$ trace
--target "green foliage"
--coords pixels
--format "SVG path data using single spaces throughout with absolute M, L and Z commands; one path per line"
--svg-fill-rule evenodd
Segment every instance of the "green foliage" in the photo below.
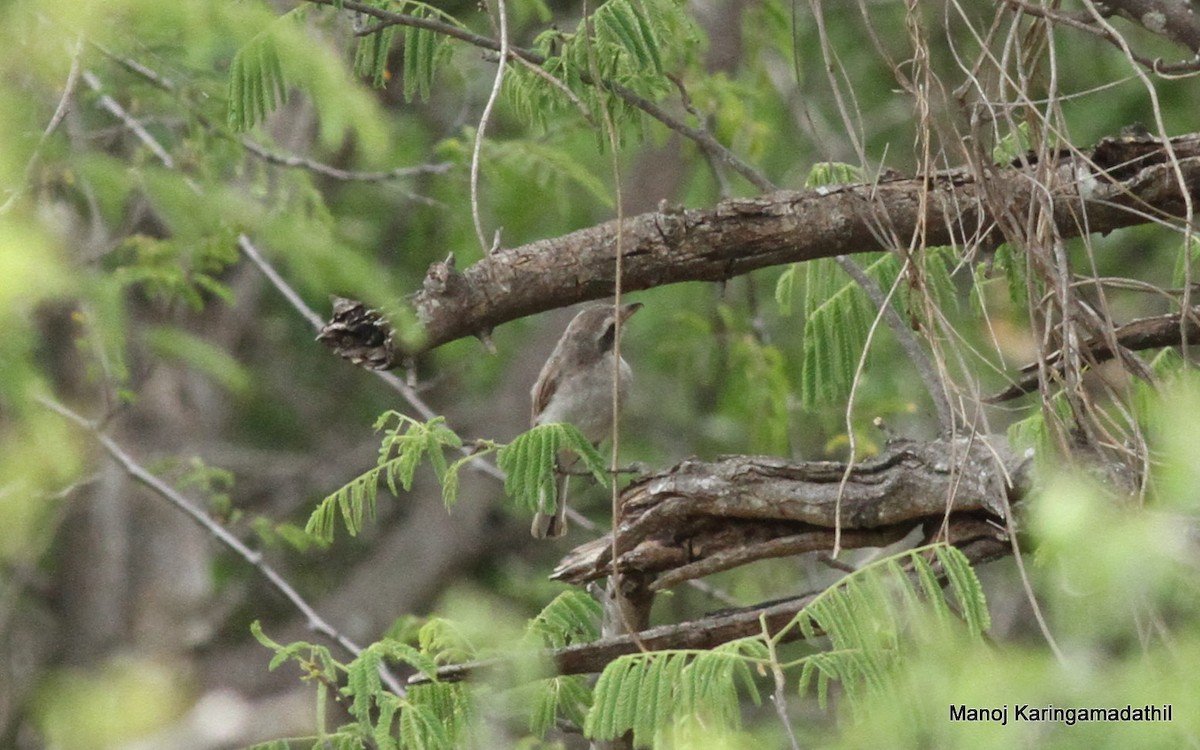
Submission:
M 834 259 L 819 259 L 804 263 L 804 311 L 805 317 L 801 390 L 801 401 L 809 408 L 822 404 L 840 404 L 845 402 L 878 311 L 866 294 L 855 282 L 846 280 Z M 948 247 L 926 247 L 911 256 L 906 283 L 892 299 L 897 308 L 913 317 L 921 308 L 917 292 L 930 294 L 934 302 L 948 308 L 955 304 L 957 296 L 950 274 L 953 249 Z M 860 168 L 840 163 L 820 163 L 813 166 L 806 180 L 806 188 L 832 187 L 862 182 Z M 901 270 L 901 259 L 897 253 L 859 254 L 867 262 L 864 270 L 885 293 L 893 287 Z M 791 264 L 779 277 L 775 290 L 776 303 L 785 314 L 791 313 L 801 264 Z
M 864 291 L 854 281 L 846 281 L 842 271 L 833 259 L 819 259 L 805 264 L 805 317 L 801 393 L 803 403 L 808 406 L 845 403 L 878 312 Z M 953 250 L 946 247 L 929 247 L 912 259 L 912 264 L 920 263 L 920 271 L 910 271 L 910 278 L 922 278 L 926 292 L 947 309 L 953 306 L 957 294 L 950 276 L 949 258 Z M 869 263 L 863 270 L 886 293 L 896 282 L 901 269 L 900 257 L 894 253 L 864 254 Z M 892 303 L 909 316 L 916 316 L 920 308 L 914 290 L 894 294 Z M 794 273 L 782 276 L 775 297 L 785 309 L 790 309 Z
M 779 633 L 736 640 L 711 650 L 686 650 L 640 653 L 621 657 L 608 665 L 595 685 L 593 703 L 585 725 L 585 734 L 592 739 L 611 739 L 632 731 L 635 746 L 646 746 L 681 722 L 700 722 L 709 732 L 738 727 L 741 721 L 740 694 L 757 703 L 760 698 L 754 675 L 773 670 L 800 670 L 798 685 L 802 694 L 815 682 L 820 703 L 825 705 L 831 683 L 840 682 L 853 705 L 859 705 L 869 696 L 887 692 L 908 643 L 935 650 L 953 633 L 978 641 L 991 624 L 982 588 L 963 553 L 947 545 L 932 545 L 885 558 L 846 577 L 819 595 Z M 826 635 L 831 647 L 792 662 L 780 663 L 772 659 L 773 648 L 795 628 L 811 643 Z M 947 591 L 941 590 L 940 578 L 945 578 Z M 951 598 L 958 610 L 950 610 Z
M 805 181 L 804 188 L 810 189 L 860 183 L 864 180 L 861 168 L 849 164 L 838 162 L 820 162 L 812 166 Z
M 453 49 L 447 36 L 438 32 L 407 25 L 403 27 L 403 90 L 406 101 L 413 101 L 415 97 L 427 102 L 436 71 L 450 61 Z M 388 58 L 398 26 L 390 25 L 360 38 L 355 57 L 355 72 L 358 76 L 371 78 L 375 87 L 384 87 L 389 77 Z M 387 1 L 376 5 L 415 18 L 436 20 L 461 28 L 462 24 L 451 15 L 427 3 L 405 1 L 393 5 Z
M 336 517 L 340 511 L 348 533 L 355 536 L 362 527 L 364 516 L 374 519 L 379 482 L 383 480 L 393 496 L 410 491 L 418 468 L 423 458 L 427 456 L 439 482 L 445 483 L 448 475 L 455 474 L 464 462 L 446 463 L 445 448 L 462 448 L 462 440 L 446 426 L 444 417 L 435 417 L 426 424 L 396 411 L 387 411 L 375 423 L 375 430 L 384 430 L 376 466 L 325 498 L 311 516 L 305 528 L 306 532 L 323 541 L 332 541 Z
M 608 476 L 606 464 L 595 448 L 573 425 L 560 423 L 541 425 L 524 433 L 505 446 L 485 441 L 480 444 L 480 449 L 450 463 L 445 456 L 445 449 L 462 449 L 462 439 L 445 425 L 445 417 L 437 417 L 425 423 L 394 411 L 387 411 L 376 421 L 375 430 L 384 430 L 376 465 L 324 499 L 310 516 L 304 531 L 322 542 L 332 542 L 337 516 L 341 515 L 348 533 L 355 536 L 361 529 L 365 518 L 375 518 L 378 488 L 381 480 L 394 496 L 410 491 L 418 468 L 426 456 L 443 492 L 443 498 L 448 508 L 457 500 L 458 475 L 463 466 L 496 450 L 499 467 L 506 472 L 505 493 L 520 509 L 533 510 L 546 501 L 554 503 L 557 457 L 562 451 L 571 451 L 580 456 L 583 464 L 601 484 L 607 486 Z
M 789 452 L 788 432 L 790 419 L 789 408 L 793 401 L 792 386 L 787 374 L 784 354 L 777 346 L 765 342 L 754 332 L 737 321 L 732 309 L 723 305 L 719 311 L 729 332 L 728 370 L 723 383 L 721 406 L 726 413 L 752 414 L 756 417 L 746 426 L 749 439 L 745 449 L 750 452 L 785 454 Z
M 401 697 L 385 687 L 383 675 L 392 663 L 403 663 L 428 676 L 433 676 L 437 668 L 433 658 L 422 649 L 386 638 L 363 650 L 349 663 L 343 664 L 333 659 L 327 648 L 304 642 L 282 645 L 267 637 L 256 621 L 251 627 L 252 635 L 263 645 L 276 653 L 269 664 L 272 670 L 287 662 L 294 662 L 300 667 L 306 679 L 317 687 L 319 716 L 325 709 L 325 703 L 333 690 L 354 721 L 330 734 L 322 732 L 314 747 L 328 741 L 336 747 L 421 748 L 449 750 L 457 746 L 470 721 L 471 711 L 464 687 L 459 684 L 437 683 L 409 688 Z
M 450 59 L 452 48 L 445 37 L 436 33 L 409 26 L 405 28 L 404 49 L 404 96 L 409 102 L 418 96 L 422 102 L 428 100 L 434 76 L 438 68 Z M 441 12 L 421 3 L 421 7 L 413 11 L 413 15 L 433 17 Z
M 509 499 L 520 509 L 550 513 L 555 510 L 556 484 L 555 469 L 558 455 L 564 451 L 571 451 L 580 457 L 585 469 L 591 472 L 597 482 L 607 487 L 609 481 L 607 465 L 595 448 L 574 425 L 563 423 L 550 423 L 537 426 L 515 438 L 512 442 L 500 449 L 497 455 L 497 464 L 506 473 L 505 492 Z
M 165 303 L 181 300 L 195 310 L 203 309 L 207 294 L 229 303 L 232 295 L 217 277 L 229 265 L 237 259 L 235 246 L 231 237 L 218 235 L 198 244 L 192 244 L 174 239 L 160 239 L 142 235 L 132 235 L 126 238 L 119 249 L 114 260 L 113 278 L 122 285 L 142 287 L 151 298 Z
M 233 394 L 246 394 L 251 386 L 251 376 L 244 366 L 225 351 L 196 336 L 177 328 L 155 327 L 147 331 L 147 342 L 154 353 L 168 360 L 178 360 L 207 376 Z
M 1194 234 L 1185 241 L 1180 243 L 1175 255 L 1176 259 L 1175 267 L 1172 274 L 1172 283 L 1178 286 L 1183 286 L 1189 283 L 1195 283 L 1196 270 L 1195 265 L 1200 256 L 1200 242 Z
M 635 746 L 649 745 L 655 736 L 681 721 L 698 721 L 715 730 L 740 724 L 740 715 L 737 690 L 739 683 L 750 699 L 757 703 L 760 699 L 751 671 L 751 664 L 761 663 L 768 657 L 765 645 L 756 639 L 744 639 L 724 644 L 710 651 L 679 651 L 640 653 L 622 657 L 610 663 L 602 673 L 594 689 L 594 703 L 584 726 L 585 735 L 593 739 L 615 739 L 628 731 L 632 732 Z
M 570 590 L 559 594 L 530 622 L 528 632 L 531 637 L 551 648 L 559 648 L 575 643 L 592 641 L 600 636 L 599 623 L 603 608 L 594 598 L 582 591 Z
M 599 637 L 602 606 L 584 591 L 570 590 L 560 594 L 529 622 L 524 641 L 538 647 L 561 648 L 570 644 L 589 642 Z M 550 677 L 517 689 L 521 695 L 520 704 L 529 707 L 528 713 L 530 730 L 533 735 L 542 738 L 560 717 L 579 726 L 584 724 L 587 711 L 592 704 L 592 692 L 584 675 Z
M 1015 129 L 1007 134 L 993 147 L 992 156 L 995 164 L 1006 164 L 1014 162 L 1017 158 L 1024 155 L 1032 149 L 1032 144 L 1030 133 L 1029 123 L 1024 121 L 1019 123 Z
M 865 292 L 854 283 L 845 281 L 842 271 L 832 259 L 820 259 L 806 264 L 805 289 L 805 316 L 801 389 L 801 399 L 806 406 L 844 403 L 854 379 L 876 312 Z M 899 271 L 899 260 L 892 254 L 876 254 L 864 270 L 885 289 L 889 288 Z
M 379 88 L 385 87 L 391 75 L 388 65 L 389 56 L 397 29 L 397 26 L 388 26 L 371 34 L 360 37 L 355 56 L 354 71 L 357 76 L 370 78 L 374 87 Z M 407 64 L 404 71 L 407 72 Z
M 555 727 L 559 717 L 577 726 L 583 726 L 592 703 L 593 696 L 586 677 L 581 675 L 572 675 L 553 678 L 537 682 L 531 696 L 526 702 L 529 707 L 529 726 L 531 734 L 540 738 L 545 736 L 546 732 Z
M 279 106 L 287 101 L 288 87 L 280 57 L 280 40 L 277 32 L 282 25 L 294 23 L 297 11 L 286 14 L 255 36 L 236 53 L 231 63 L 228 96 L 228 125 L 237 132 L 249 130 L 262 121 Z
M 869 694 L 884 694 L 892 683 L 892 675 L 902 654 L 902 645 L 905 632 L 935 649 L 952 631 L 961 633 L 960 618 L 968 638 L 978 639 L 991 625 L 981 585 L 962 552 L 945 544 L 902 552 L 849 575 L 814 599 L 792 622 L 808 640 L 823 634 L 830 639 L 831 649 L 801 659 L 800 692 L 808 691 L 815 677 L 818 700 L 825 706 L 831 681 L 840 683 L 853 707 L 861 706 Z M 925 553 L 933 553 L 959 610 L 957 618 L 950 610 L 938 581 L 938 575 Z
M 697 42 L 697 35 L 683 5 L 673 0 L 609 0 L 580 22 L 574 33 L 564 33 L 554 30 L 545 32 L 535 40 L 535 49 L 547 58 L 542 67 L 546 74 L 559 81 L 561 87 L 519 66 L 514 66 L 508 79 L 508 91 L 517 112 L 528 120 L 543 125 L 572 105 L 561 88 L 569 89 L 577 102 L 582 102 L 594 123 L 603 122 L 602 108 L 607 108 L 615 123 L 629 122 L 637 116 L 637 110 L 609 93 L 614 86 L 621 86 L 649 99 L 658 99 L 671 89 L 665 74 L 683 62 Z M 599 76 L 601 85 L 589 83 Z
M 524 182 L 530 182 L 538 188 L 551 194 L 565 192 L 565 186 L 572 185 L 582 190 L 590 200 L 601 206 L 611 208 L 614 204 L 611 192 L 607 185 L 591 171 L 565 146 L 550 141 L 516 140 L 490 143 L 483 149 L 488 162 L 494 165 L 493 169 L 505 170 L 512 174 L 521 176 Z
M 1002 274 L 1006 282 L 1010 301 L 1023 309 L 1028 306 L 1029 292 L 1029 282 L 1028 271 L 1024 254 L 1005 242 L 997 248 L 994 258 L 994 268 Z
M 236 132 L 244 132 L 255 127 L 287 100 L 289 89 L 294 86 L 302 87 L 319 113 L 319 136 L 323 144 L 330 147 L 338 145 L 352 129 L 355 134 L 357 145 L 370 159 L 386 151 L 387 137 L 377 104 L 360 88 L 337 54 L 323 43 L 310 36 L 302 23 L 310 9 L 302 6 L 274 19 L 237 51 L 231 64 L 229 79 L 227 125 Z
M 1072 417 L 1071 407 L 1064 393 L 1059 392 L 1052 395 L 1042 408 L 1026 417 L 1011 424 L 1006 433 L 1011 445 L 1017 450 L 1033 449 L 1039 461 L 1052 460 L 1057 453 L 1056 430 L 1061 438 L 1062 425 L 1071 423 Z M 1048 414 L 1052 419 L 1048 425 L 1047 419 Z

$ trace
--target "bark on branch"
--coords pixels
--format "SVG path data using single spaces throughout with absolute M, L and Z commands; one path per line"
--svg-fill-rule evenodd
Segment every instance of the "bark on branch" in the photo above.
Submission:
M 733 456 L 710 463 L 689 460 L 667 471 L 638 480 L 623 491 L 621 516 L 616 526 L 620 571 L 654 577 L 648 588 L 655 591 L 760 559 L 833 549 L 836 530 L 840 527 L 842 548 L 878 547 L 897 541 L 928 521 L 936 527 L 949 518 L 993 519 L 1003 525 L 1005 496 L 1012 502 L 1023 492 L 1023 461 L 1011 455 L 1004 439 L 976 437 L 928 442 L 895 441 L 879 456 L 851 467 L 835 462 L 794 463 L 771 457 Z M 606 576 L 611 568 L 612 540 L 608 536 L 578 547 L 562 561 L 551 577 L 577 585 Z
M 1005 196 L 1004 211 L 1021 216 L 1042 191 L 1051 189 L 1058 232 L 1067 237 L 1158 221 L 1176 221 L 1186 215 L 1184 193 L 1164 146 L 1156 140 L 1116 138 L 1100 142 L 1089 154 L 1060 157 L 1050 182 L 1038 165 L 995 166 L 975 175 L 964 169 L 911 178 L 888 178 L 875 183 L 801 192 L 777 192 L 754 198 L 725 201 L 710 209 L 664 210 L 628 218 L 624 224 L 624 291 L 629 292 L 682 281 L 722 281 L 764 267 L 833 256 L 893 249 L 922 229 L 927 244 L 990 248 L 1003 240 L 991 212 L 991 198 Z M 318 338 L 347 359 L 378 370 L 395 367 L 414 354 L 467 335 L 486 336 L 495 326 L 527 315 L 611 295 L 618 225 L 615 221 L 491 254 L 462 271 L 443 261 L 430 267 L 422 288 L 407 299 L 424 329 L 420 344 L 403 344 L 384 318 L 355 301 L 343 301 Z M 1200 199 L 1200 133 L 1171 140 L 1185 189 L 1194 201 Z
M 923 525 L 927 539 L 944 539 L 960 548 L 974 564 L 994 559 L 1011 552 L 1003 521 L 1004 492 L 1010 505 L 1019 502 L 1029 487 L 1025 460 L 1011 454 L 1002 438 L 964 437 L 927 443 L 896 441 L 878 457 L 852 468 L 838 507 L 838 491 L 846 466 L 832 462 L 791 463 L 764 457 L 729 457 L 713 463 L 689 461 L 663 473 L 639 480 L 625 490 L 617 531 L 621 572 L 656 579 L 652 588 L 762 558 L 831 548 L 840 510 L 843 547 L 879 546 L 894 541 Z M 637 634 L 609 637 L 548 652 L 558 674 L 596 673 L 614 658 L 640 650 L 711 648 L 734 639 L 762 633 L 764 621 L 772 635 L 785 627 L 815 594 L 719 613 L 693 621 L 643 630 Z M 555 576 L 578 584 L 608 574 L 611 542 L 607 537 L 575 549 L 560 566 Z M 494 663 L 477 662 L 439 668 L 438 680 L 459 680 Z M 801 637 L 798 629 L 791 630 L 789 639 Z M 419 676 L 409 680 L 413 684 L 428 681 Z

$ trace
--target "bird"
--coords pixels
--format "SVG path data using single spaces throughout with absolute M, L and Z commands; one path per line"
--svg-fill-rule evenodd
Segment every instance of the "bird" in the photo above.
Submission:
M 581 310 L 569 324 L 542 369 L 531 391 L 532 409 L 531 426 L 560 422 L 572 423 L 589 440 L 597 444 L 609 434 L 614 420 L 612 394 L 614 373 L 619 369 L 619 385 L 621 397 L 625 397 L 632 379 L 631 368 L 622 357 L 614 368 L 614 348 L 618 321 L 622 323 L 643 306 L 640 302 L 618 306 L 610 305 L 592 305 Z M 534 517 L 530 532 L 534 538 L 558 538 L 566 533 L 566 492 L 569 475 L 564 474 L 556 496 L 553 516 L 543 511 L 549 507 L 548 498 L 539 498 L 539 510 Z M 559 451 L 557 468 L 565 473 L 576 461 L 578 457 L 573 451 Z

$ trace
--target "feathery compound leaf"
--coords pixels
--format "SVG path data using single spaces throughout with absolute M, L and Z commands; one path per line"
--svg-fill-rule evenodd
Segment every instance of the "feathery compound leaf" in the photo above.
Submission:
M 993 267 L 1003 274 L 1008 288 L 1010 301 L 1015 305 L 1023 309 L 1028 305 L 1029 285 L 1028 271 L 1024 252 L 1008 243 L 1003 243 L 995 250 Z M 1040 287 L 1040 281 L 1036 282 Z
M 563 451 L 572 451 L 580 457 L 581 462 L 593 475 L 600 484 L 608 487 L 608 472 L 603 459 L 594 447 L 575 426 L 568 423 L 550 423 L 537 426 L 517 437 L 497 452 L 497 465 L 506 472 L 505 493 L 520 510 L 551 512 L 553 508 L 539 508 L 543 498 L 552 498 L 556 495 L 555 476 L 556 456 Z
M 800 270 L 800 264 L 794 262 L 784 270 L 777 281 L 775 289 L 775 301 L 784 315 L 791 315 L 796 278 Z
M 837 162 L 821 162 L 813 165 L 810 169 L 805 181 L 804 188 L 810 189 L 860 183 L 864 180 L 861 168 L 850 164 Z
M 283 24 L 294 22 L 293 11 L 279 18 L 237 51 L 231 63 L 229 86 L 228 120 L 230 127 L 237 131 L 245 131 L 252 128 L 287 100 L 287 86 L 280 57 L 278 35 Z
M 375 430 L 385 429 L 377 459 L 377 466 L 356 478 L 324 499 L 314 511 L 305 527 L 306 532 L 327 543 L 332 541 L 335 527 L 334 519 L 340 509 L 348 534 L 355 535 L 362 529 L 364 516 L 375 519 L 378 484 L 382 477 L 392 494 L 398 497 L 401 489 L 409 491 L 422 458 L 429 456 L 436 478 L 445 483 L 451 470 L 443 454 L 446 448 L 458 449 L 462 446 L 461 438 L 446 426 L 444 417 L 436 417 L 425 423 L 394 411 L 388 411 L 375 421 Z M 451 497 L 457 486 L 457 470 L 462 462 L 454 462 L 454 476 L 449 477 Z
M 950 584 L 951 590 L 958 603 L 970 635 L 978 637 L 991 628 L 991 623 L 983 588 L 965 555 L 957 547 L 941 545 L 935 548 L 938 560 L 941 565 Z
M 410 687 L 404 710 L 418 710 L 432 717 L 441 728 L 449 747 L 455 747 L 472 720 L 471 704 L 465 685 L 456 683 L 434 683 Z
M 982 590 L 966 558 L 956 549 L 943 544 L 910 550 L 883 559 L 848 576 L 816 597 L 793 621 L 808 636 L 820 629 L 830 638 L 832 650 L 802 659 L 798 686 L 803 693 L 817 680 L 818 699 L 824 705 L 828 680 L 840 682 L 854 707 L 869 693 L 879 694 L 890 689 L 894 666 L 902 651 L 901 645 L 914 641 L 935 647 L 943 641 L 944 629 L 954 623 L 933 567 L 924 557 L 933 550 L 955 597 L 961 603 L 968 633 L 977 637 L 987 625 L 987 612 Z M 908 573 L 903 563 L 912 568 Z
M 593 704 L 585 725 L 585 735 L 593 739 L 611 739 L 632 731 L 634 746 L 648 746 L 660 734 L 677 722 L 698 720 L 711 730 L 737 727 L 741 721 L 737 685 L 748 686 L 748 694 L 756 704 L 761 700 L 753 681 L 750 665 L 766 654 L 766 646 L 755 638 L 752 646 L 740 641 L 722 645 L 712 651 L 675 651 L 627 655 L 611 662 L 602 673 L 595 687 Z
M 840 403 L 846 399 L 876 312 L 865 294 L 853 281 L 847 283 L 833 259 L 822 259 L 806 263 L 805 316 L 801 394 L 805 404 Z M 899 271 L 899 260 L 892 254 L 876 254 L 873 261 L 863 270 L 887 289 Z
M 592 695 L 586 684 L 586 677 L 579 675 L 572 675 L 543 680 L 535 685 L 531 701 L 534 707 L 530 716 L 530 731 L 540 738 L 555 724 L 555 719 L 559 716 L 579 726 L 584 724 L 587 711 L 591 704 Z
M 552 648 L 560 648 L 572 643 L 589 642 L 599 637 L 599 622 L 602 612 L 601 606 L 593 597 L 582 591 L 570 590 L 559 594 L 534 618 L 530 621 L 528 632 Z
M 410 102 L 416 97 L 427 101 L 438 69 L 449 61 L 454 50 L 445 35 L 429 30 L 406 25 L 404 29 L 403 91 L 405 100 Z M 360 39 L 355 58 L 355 74 L 371 78 L 374 86 L 380 88 L 386 86 L 389 77 L 388 60 L 397 27 L 388 26 Z M 434 19 L 460 27 L 461 23 L 452 16 L 426 3 L 404 2 L 396 10 L 417 18 Z
M 400 713 L 399 732 L 401 746 L 405 748 L 414 748 L 420 750 L 449 750 L 454 746 L 451 738 L 434 713 L 423 706 L 410 704 Z
M 388 65 L 388 58 L 393 42 L 397 27 L 393 26 L 388 26 L 372 34 L 360 38 L 358 46 L 356 50 L 354 68 L 355 74 L 360 77 L 370 78 L 374 87 L 379 88 L 386 86 L 389 76 Z

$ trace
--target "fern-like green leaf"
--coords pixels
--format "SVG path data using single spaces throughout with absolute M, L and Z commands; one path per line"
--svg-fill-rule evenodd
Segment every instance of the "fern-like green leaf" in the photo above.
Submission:
M 399 730 L 400 743 L 402 747 L 420 750 L 450 750 L 453 746 L 452 739 L 435 714 L 423 706 L 410 704 L 400 713 Z
M 376 421 L 375 428 L 385 430 L 375 466 L 324 499 L 311 515 L 305 528 L 307 533 L 327 543 L 333 540 L 336 516 L 340 512 L 348 533 L 355 535 L 362 529 L 365 518 L 375 519 L 378 486 L 381 478 L 394 496 L 410 490 L 417 470 L 423 458 L 428 457 L 438 480 L 446 482 L 451 470 L 444 456 L 444 450 L 462 448 L 461 438 L 446 426 L 444 417 L 436 417 L 425 423 L 390 410 Z M 456 461 L 449 491 L 443 485 L 444 497 L 454 497 L 457 487 L 457 470 L 462 464 Z
M 461 663 L 475 658 L 477 650 L 459 628 L 451 621 L 440 618 L 432 618 L 422 626 L 418 633 L 418 643 L 422 653 L 428 655 L 437 663 Z
M 845 280 L 833 259 L 822 259 L 808 263 L 805 290 L 805 318 L 801 393 L 804 404 L 841 403 L 846 399 L 876 312 L 866 295 L 854 282 Z M 894 254 L 877 254 L 864 270 L 885 288 L 891 285 L 899 271 L 899 262 Z
M 557 455 L 563 451 L 572 451 L 579 456 L 582 464 L 603 486 L 608 486 L 607 466 L 595 448 L 576 427 L 567 423 L 551 423 L 538 426 L 518 436 L 510 443 L 498 451 L 497 460 L 499 467 L 506 472 L 505 491 L 509 499 L 519 508 L 530 511 L 552 512 L 554 508 L 539 508 L 544 498 L 555 498 L 555 468 Z
M 1029 291 L 1027 270 L 1024 253 L 1007 242 L 999 246 L 995 251 L 993 267 L 1004 275 L 1009 294 L 1010 301 L 1019 308 L 1023 309 L 1027 307 Z
M 681 651 L 635 654 L 618 659 L 608 665 L 595 685 L 593 706 L 585 723 L 585 734 L 592 739 L 611 739 L 632 731 L 634 746 L 648 746 L 663 732 L 679 721 L 698 719 L 711 729 L 736 728 L 740 723 L 740 708 L 737 685 L 750 685 L 749 697 L 757 703 L 760 699 L 751 676 L 750 665 L 766 652 L 763 644 L 748 648 L 741 640 L 707 651 Z
M 434 683 L 410 687 L 404 711 L 417 711 L 424 715 L 420 721 L 425 721 L 425 717 L 429 717 L 437 723 L 442 730 L 440 735 L 426 736 L 425 739 L 439 742 L 446 741 L 447 745 L 429 745 L 433 747 L 455 747 L 471 722 L 472 714 L 469 697 L 464 685 L 456 683 Z M 406 743 L 403 747 L 410 747 Z
M 775 301 L 784 315 L 791 315 L 792 306 L 797 275 L 800 271 L 800 264 L 794 262 L 784 270 L 777 281 L 775 289 Z
M 974 636 L 980 636 L 992 627 L 983 588 L 967 558 L 958 548 L 944 545 L 935 548 L 938 560 L 944 570 L 953 594 L 957 601 L 970 634 Z
M 584 724 L 592 695 L 583 676 L 571 675 L 542 680 L 534 686 L 530 700 L 530 732 L 538 737 L 543 737 L 547 731 L 556 724 L 556 720 L 559 716 L 579 726 Z
M 374 87 L 379 88 L 386 86 L 389 75 L 388 66 L 389 55 L 397 29 L 395 26 L 388 26 L 372 34 L 360 38 L 355 57 L 354 71 L 357 76 L 370 78 Z
M 815 680 L 819 703 L 824 706 L 830 681 L 841 683 L 852 706 L 857 707 L 867 694 L 885 694 L 891 689 L 892 675 L 906 638 L 927 636 L 933 648 L 941 644 L 945 629 L 954 625 L 935 571 L 925 557 L 932 550 L 943 570 L 950 592 L 960 605 L 966 632 L 977 637 L 988 624 L 986 605 L 980 585 L 963 553 L 945 544 L 911 550 L 886 558 L 851 574 L 816 597 L 792 623 L 807 635 L 820 631 L 828 635 L 832 649 L 803 658 L 798 683 L 801 692 L 811 688 Z
M 539 645 L 544 644 L 552 648 L 560 648 L 573 643 L 589 642 L 599 637 L 599 622 L 602 611 L 601 605 L 591 596 L 582 591 L 570 590 L 560 594 L 547 604 L 537 616 L 530 621 L 528 633 L 538 639 Z
M 864 180 L 861 168 L 850 164 L 838 162 L 821 162 L 813 165 L 805 179 L 804 188 L 810 189 L 860 183 Z
M 254 37 L 236 53 L 231 63 L 229 90 L 229 102 L 228 119 L 230 127 L 237 131 L 245 131 L 252 128 L 287 100 L 287 86 L 280 57 L 277 34 L 280 24 L 292 22 L 292 13 L 283 16 Z

